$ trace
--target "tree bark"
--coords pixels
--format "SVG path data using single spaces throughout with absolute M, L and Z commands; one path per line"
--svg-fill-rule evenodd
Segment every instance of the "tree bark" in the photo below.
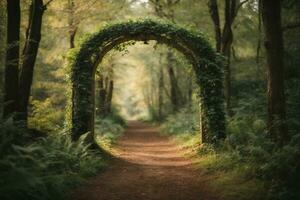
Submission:
M 111 113 L 111 107 L 113 94 L 114 84 L 113 80 L 111 80 L 110 79 L 107 93 L 106 104 L 106 115 Z
M 182 97 L 180 89 L 178 86 L 178 82 L 174 72 L 174 69 L 172 65 L 172 53 L 170 50 L 167 54 L 167 60 L 168 64 L 167 65 L 169 78 L 170 80 L 170 98 L 173 108 L 174 112 L 178 111 Z M 175 23 L 174 12 L 173 8 L 172 7 L 180 2 L 180 0 L 169 0 L 165 2 L 160 0 L 150 0 L 149 2 L 153 4 L 154 6 L 155 11 L 158 17 L 163 18 L 165 18 L 169 20 L 173 23 Z M 166 8 L 169 10 L 164 10 Z
M 98 82 L 99 90 L 99 113 L 100 117 L 104 118 L 106 114 L 105 115 L 106 110 L 105 108 L 106 98 L 106 92 L 104 82 L 104 78 L 101 74 Z
M 15 113 L 17 108 L 18 90 L 19 63 L 20 33 L 20 0 L 7 0 L 7 48 L 5 64 L 4 91 L 4 102 L 5 102 L 3 110 L 3 115 L 5 119 Z
M 258 0 L 258 38 L 256 52 L 256 58 L 257 70 L 257 74 L 259 74 L 260 60 L 261 45 L 262 39 L 262 25 L 261 21 L 262 16 L 261 11 L 262 7 L 261 9 L 261 0 Z
M 162 110 L 163 104 L 163 96 L 164 86 L 164 82 L 163 69 L 161 65 L 162 63 L 160 62 L 159 78 L 158 91 L 158 119 L 161 121 L 163 118 L 163 114 Z M 161 54 L 160 58 L 161 60 L 161 56 L 162 56 Z
M 216 45 L 216 51 L 219 52 L 221 51 L 221 44 L 222 36 L 221 32 L 220 19 L 218 7 L 217 0 L 210 0 L 208 3 L 209 11 L 211 18 L 214 24 L 215 35 Z
M 233 37 L 232 26 L 234 19 L 236 15 L 236 0 L 226 0 L 225 3 L 225 22 L 222 35 L 222 42 L 221 51 L 223 55 L 227 57 L 227 61 L 225 65 L 225 85 L 224 83 L 225 92 L 226 110 L 228 115 L 232 117 L 231 104 L 231 54 L 231 48 L 233 41 Z
M 43 4 L 43 0 L 32 0 L 30 8 L 29 22 L 27 30 L 26 39 L 25 45 L 23 53 L 23 62 L 21 71 L 20 75 L 19 92 L 19 101 L 18 108 L 19 120 L 24 121 L 27 125 L 28 111 L 28 106 L 31 88 L 33 77 L 34 68 L 37 55 L 41 38 L 42 19 L 44 12 L 46 8 Z
M 181 95 L 180 90 L 178 86 L 177 79 L 175 75 L 173 67 L 171 66 L 172 64 L 172 53 L 170 52 L 169 51 L 167 56 L 168 64 L 168 73 L 170 81 L 170 91 L 171 101 L 173 108 L 173 109 L 175 112 L 179 110 L 181 102 Z
M 229 116 L 232 116 L 231 105 L 231 66 L 230 68 L 231 60 L 231 53 L 233 40 L 233 36 L 232 25 L 239 9 L 243 4 L 247 2 L 247 0 L 243 1 L 238 4 L 239 0 L 225 0 L 225 20 L 223 29 L 221 32 L 220 24 L 220 20 L 218 8 L 218 4 L 216 0 L 209 0 L 208 4 L 210 15 L 214 24 L 216 44 L 216 51 L 221 53 L 228 58 L 224 69 L 225 73 L 224 89 L 226 105 L 226 111 Z
M 188 108 L 191 108 L 192 107 L 192 103 L 193 87 L 193 75 L 194 74 L 190 73 L 187 74 L 191 74 L 190 75 L 187 81 L 188 83 L 187 99 Z
M 78 27 L 77 27 L 74 19 L 75 17 L 75 5 L 74 0 L 68 0 L 68 23 L 69 33 L 69 37 L 70 49 L 75 48 L 75 38 L 77 31 Z
M 270 136 L 279 144 L 282 145 L 287 142 L 289 138 L 288 133 L 286 122 L 285 94 L 284 77 L 284 49 L 283 36 L 281 22 L 281 0 L 262 0 L 262 17 L 264 26 L 265 38 L 265 44 L 267 60 L 268 82 L 268 128 Z

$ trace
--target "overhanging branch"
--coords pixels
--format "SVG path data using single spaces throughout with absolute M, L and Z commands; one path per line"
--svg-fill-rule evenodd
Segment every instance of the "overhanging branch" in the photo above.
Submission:
M 292 29 L 299 28 L 300 26 L 300 21 L 292 23 L 286 25 L 282 27 L 282 31 L 284 32 Z

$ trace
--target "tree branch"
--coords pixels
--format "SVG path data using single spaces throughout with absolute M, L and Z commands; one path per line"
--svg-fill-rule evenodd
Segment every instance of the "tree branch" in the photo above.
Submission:
M 49 1 L 45 3 L 43 7 L 46 8 L 50 3 L 54 1 L 55 0 L 47 0 Z
M 235 17 L 240 9 L 245 3 L 249 2 L 249 0 L 244 0 L 242 1 L 238 4 L 236 8 L 234 17 Z
M 284 32 L 292 29 L 299 28 L 300 26 L 300 21 L 292 23 L 286 25 L 282 27 L 282 31 Z

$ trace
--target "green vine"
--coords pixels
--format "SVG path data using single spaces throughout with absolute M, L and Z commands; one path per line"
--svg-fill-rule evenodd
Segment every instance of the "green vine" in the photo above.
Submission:
M 155 40 L 159 43 L 162 43 L 172 47 L 183 53 L 191 63 L 196 74 L 197 80 L 200 90 L 199 95 L 201 100 L 202 110 L 201 114 L 202 122 L 202 136 L 205 142 L 213 142 L 225 137 L 225 119 L 224 108 L 223 85 L 223 59 L 213 49 L 203 34 L 188 30 L 175 25 L 151 20 L 145 20 L 143 21 L 132 21 L 108 25 L 94 34 L 87 35 L 79 46 L 71 51 L 68 56 L 69 60 L 70 80 L 72 87 L 71 97 L 72 103 L 70 103 L 72 113 L 69 116 L 69 120 L 72 131 L 72 137 L 75 141 L 83 134 L 90 131 L 93 132 L 93 123 L 94 107 L 93 103 L 94 93 L 93 89 L 94 85 L 94 78 L 97 66 L 102 60 L 106 53 L 113 49 L 120 49 L 124 48 L 125 44 L 134 44 L 135 41 L 144 41 Z

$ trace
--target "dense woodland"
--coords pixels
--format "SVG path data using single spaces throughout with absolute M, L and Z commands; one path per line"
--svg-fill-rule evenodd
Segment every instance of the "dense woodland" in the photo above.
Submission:
M 66 199 L 74 188 L 78 187 L 110 165 L 109 157 L 106 152 L 113 152 L 117 141 L 122 135 L 128 121 L 135 120 L 142 121 L 159 127 L 162 134 L 167 136 L 188 153 L 187 154 L 210 180 L 208 184 L 220 192 L 220 199 L 258 200 L 262 199 L 279 200 L 293 200 L 300 199 L 300 19 L 300 1 L 296 0 L 0 0 L 0 115 L 0 199 L 4 200 L 31 199 Z M 95 119 L 93 124 L 94 134 L 92 139 L 99 145 L 90 144 L 89 135 L 83 134 L 79 140 L 73 138 L 68 120 L 72 112 L 72 70 L 70 60 L 77 60 L 76 53 L 81 49 L 88 48 L 87 43 L 99 31 L 116 24 L 140 22 L 149 20 L 173 27 L 181 27 L 193 34 L 200 34 L 214 50 L 215 55 L 221 58 L 223 108 L 225 120 L 224 137 L 205 132 L 202 116 L 209 115 L 203 108 L 201 92 L 208 86 L 198 84 L 199 73 L 195 73 L 191 59 L 171 46 L 152 39 L 126 41 L 113 47 L 96 65 L 94 91 L 90 88 L 85 88 L 93 93 Z

